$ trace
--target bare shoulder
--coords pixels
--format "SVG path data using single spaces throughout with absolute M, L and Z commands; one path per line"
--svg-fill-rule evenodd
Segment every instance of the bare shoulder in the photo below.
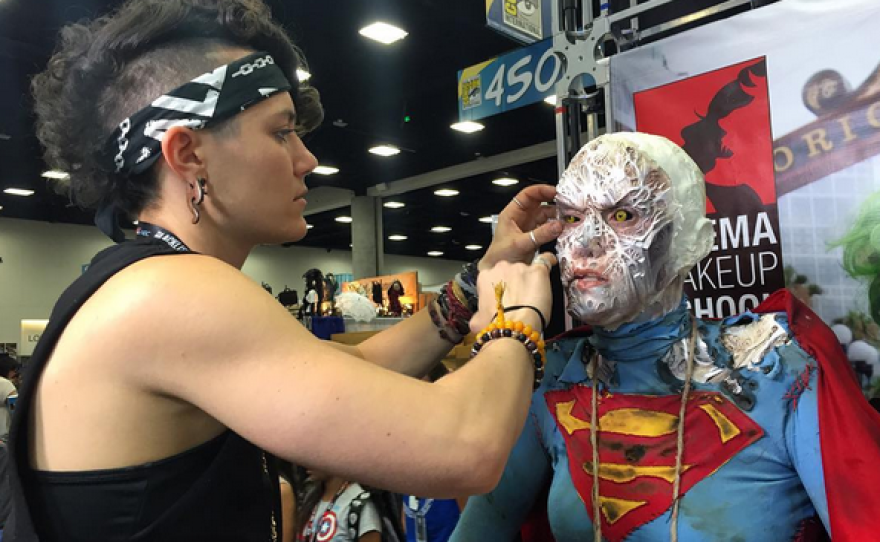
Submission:
M 95 296 L 94 300 L 103 310 L 113 313 L 116 317 L 132 319 L 132 323 L 163 327 L 198 313 L 201 321 L 207 321 L 213 324 L 222 323 L 225 317 L 234 317 L 234 314 L 223 313 L 222 309 L 231 305 L 247 307 L 253 303 L 271 305 L 272 298 L 261 288 L 239 270 L 215 258 L 201 255 L 177 255 L 153 257 L 134 264 L 109 280 Z M 189 330 L 197 332 L 198 325 L 192 325 Z
M 253 282 L 238 269 L 214 257 L 198 254 L 157 256 L 141 260 L 128 267 L 110 279 L 104 287 L 113 287 L 132 288 L 153 294 L 161 293 L 162 289 L 170 288 L 173 293 L 176 287 L 188 287 L 195 283 L 210 285 L 210 283 L 220 281 L 246 284 Z
M 175 255 L 150 258 L 136 263 L 111 278 L 83 307 L 68 327 L 64 338 L 76 344 L 100 344 L 108 359 L 118 359 L 121 353 L 134 362 L 113 369 L 135 370 L 139 379 L 148 376 L 145 372 L 161 373 L 169 363 L 177 365 L 183 360 L 193 363 L 206 355 L 219 362 L 225 353 L 234 354 L 236 341 L 253 340 L 255 331 L 262 324 L 276 328 L 287 327 L 290 333 L 298 334 L 296 327 L 307 333 L 272 297 L 239 270 L 215 258 L 199 255 Z

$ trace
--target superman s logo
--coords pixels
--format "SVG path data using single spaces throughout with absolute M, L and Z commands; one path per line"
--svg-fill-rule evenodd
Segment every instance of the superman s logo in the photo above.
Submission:
M 603 536 L 613 542 L 622 540 L 634 530 L 658 517 L 671 507 L 677 449 L 678 418 L 681 405 L 680 395 L 652 396 L 617 394 L 600 395 L 598 403 L 599 495 Z M 681 495 L 721 467 L 742 450 L 763 436 L 763 429 L 718 392 L 700 392 L 690 393 L 685 415 L 685 442 L 700 444 L 684 447 L 681 474 Z M 576 386 L 571 389 L 547 392 L 544 398 L 566 443 L 572 480 L 593 522 L 592 486 L 595 467 L 592 462 L 591 423 L 592 388 L 585 386 Z

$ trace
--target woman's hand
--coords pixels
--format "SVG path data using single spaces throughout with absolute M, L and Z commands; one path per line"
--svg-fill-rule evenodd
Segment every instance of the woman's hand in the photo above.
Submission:
M 477 282 L 479 301 L 479 309 L 470 322 L 471 331 L 477 333 L 489 324 L 497 311 L 497 304 L 494 286 L 503 282 L 505 286 L 505 292 L 502 301 L 504 307 L 521 306 L 532 306 L 548 319 L 552 310 L 552 295 L 549 274 L 550 270 L 558 261 L 552 253 L 545 253 L 536 257 L 530 265 L 501 261 L 491 268 L 481 271 Z M 526 322 L 535 329 L 541 329 L 541 320 L 534 311 L 527 309 L 519 309 L 510 319 Z
M 562 231 L 561 225 L 555 220 L 556 212 L 555 206 L 542 204 L 552 202 L 556 195 L 555 187 L 547 185 L 534 185 L 524 189 L 504 208 L 500 214 L 493 240 L 479 264 L 479 271 L 489 269 L 500 261 L 531 263 L 539 247 L 556 239 Z

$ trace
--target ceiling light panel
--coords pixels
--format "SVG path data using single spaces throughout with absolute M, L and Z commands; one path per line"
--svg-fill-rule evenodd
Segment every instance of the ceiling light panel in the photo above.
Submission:
M 391 235 L 387 238 L 392 241 L 404 241 L 408 239 L 408 237 L 404 235 Z
M 453 197 L 459 195 L 459 191 L 452 189 L 439 189 L 434 192 L 435 195 L 442 197 Z
M 373 154 L 385 157 L 388 157 L 396 155 L 400 153 L 400 149 L 394 146 L 388 145 L 378 145 L 380 146 L 375 146 L 369 149 L 369 152 Z
M 512 186 L 518 184 L 519 182 L 518 180 L 513 178 L 507 177 L 498 178 L 493 180 L 492 183 L 499 186 L 505 186 L 503 187 Z
M 443 256 L 444 253 L 441 251 L 431 251 L 426 254 L 429 256 L 436 257 Z
M 465 121 L 452 124 L 451 127 L 454 130 L 464 133 L 474 133 L 482 130 L 486 127 L 482 124 L 477 122 L 469 121 Z
M 391 209 L 399 209 L 405 207 L 405 204 L 401 202 L 394 201 L 384 202 L 384 207 Z
M 449 232 L 453 229 L 452 228 L 447 226 L 436 226 L 431 228 L 431 231 L 435 233 L 445 233 Z
M 5 194 L 19 196 L 30 196 L 34 194 L 33 190 L 14 188 L 8 188 L 3 191 Z
M 346 216 L 340 216 L 335 218 L 336 223 L 337 222 L 344 223 L 352 223 L 353 221 L 352 217 Z
M 494 222 L 494 218 L 491 216 L 487 216 L 485 217 L 481 217 L 478 222 L 484 223 L 491 224 Z
M 359 30 L 359 34 L 375 41 L 388 45 L 405 38 L 408 34 L 405 30 L 393 25 L 380 21 L 371 24 Z
M 332 175 L 338 173 L 339 169 L 334 167 L 319 165 L 313 171 L 314 174 L 323 175 Z
M 465 248 L 466 250 L 475 251 L 481 250 L 483 248 L 482 245 L 478 245 L 474 244 L 472 245 L 466 245 Z
M 69 173 L 57 170 L 51 170 L 42 173 L 42 177 L 50 179 L 59 180 L 64 180 L 69 179 L 70 176 Z

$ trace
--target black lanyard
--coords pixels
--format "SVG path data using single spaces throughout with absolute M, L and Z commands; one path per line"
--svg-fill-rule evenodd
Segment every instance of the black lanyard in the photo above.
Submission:
M 156 239 L 166 243 L 172 249 L 179 252 L 191 252 L 191 249 L 175 235 L 169 231 L 159 226 L 147 223 L 141 222 L 136 230 L 136 236 Z

